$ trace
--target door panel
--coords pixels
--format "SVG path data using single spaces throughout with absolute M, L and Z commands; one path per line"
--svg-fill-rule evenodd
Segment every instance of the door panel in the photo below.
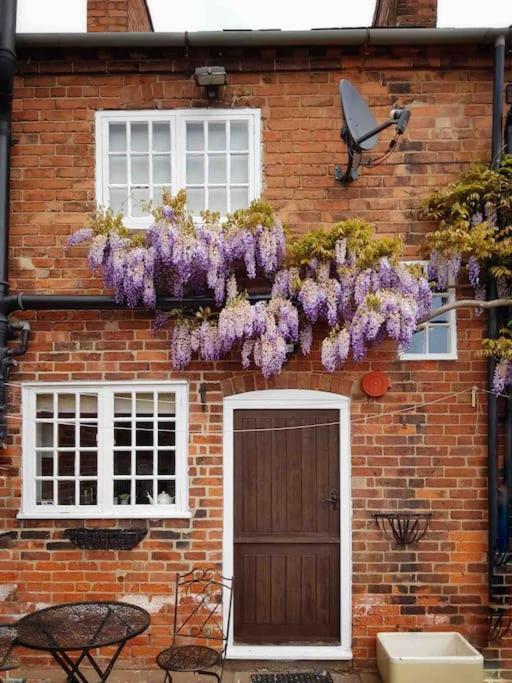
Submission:
M 236 643 L 331 643 L 340 641 L 339 571 L 340 567 L 339 503 L 321 502 L 332 491 L 339 492 L 339 425 L 315 427 L 309 425 L 337 422 L 340 414 L 335 410 L 236 410 L 234 417 L 234 558 L 235 562 L 234 639 Z

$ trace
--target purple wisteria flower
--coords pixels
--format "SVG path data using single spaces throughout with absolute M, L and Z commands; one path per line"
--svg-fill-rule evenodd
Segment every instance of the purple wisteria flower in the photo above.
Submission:
M 68 240 L 67 245 L 69 247 L 75 246 L 91 239 L 94 234 L 92 228 L 82 228 L 71 235 Z

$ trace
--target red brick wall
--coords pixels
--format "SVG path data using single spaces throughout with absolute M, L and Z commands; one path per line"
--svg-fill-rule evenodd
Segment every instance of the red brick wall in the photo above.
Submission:
M 373 27 L 417 27 L 432 28 L 437 26 L 437 0 L 377 0 L 375 10 L 373 22 Z
M 222 512 L 222 452 L 220 435 L 223 395 L 267 386 L 317 388 L 352 397 L 353 577 L 353 648 L 358 666 L 372 665 L 375 632 L 388 629 L 458 629 L 480 645 L 485 641 L 486 559 L 485 405 L 481 397 L 475 409 L 468 393 L 402 415 L 373 417 L 485 383 L 485 362 L 474 354 L 483 332 L 482 320 L 463 310 L 458 317 L 458 361 L 400 362 L 387 343 L 361 364 L 350 363 L 333 377 L 322 371 L 318 349 L 308 358 L 294 357 L 279 378 L 267 384 L 258 374 L 242 371 L 238 359 L 214 364 L 194 364 L 184 373 L 170 371 L 166 333 L 150 334 L 151 315 L 121 312 L 60 312 L 17 315 L 32 321 L 30 348 L 11 377 L 12 384 L 32 380 L 116 380 L 186 378 L 190 383 L 191 410 L 190 475 L 191 521 L 150 521 L 148 537 L 131 552 L 90 552 L 73 549 L 62 537 L 68 521 L 16 521 L 20 491 L 19 389 L 11 388 L 10 441 L 0 460 L 11 468 L 0 480 L 1 513 L 5 527 L 19 529 L 22 537 L 0 552 L 0 614 L 12 619 L 42 604 L 81 598 L 113 598 L 142 601 L 152 611 L 152 629 L 126 650 L 120 668 L 150 668 L 157 650 L 169 641 L 171 590 L 175 572 L 195 564 L 221 562 Z M 348 49 L 222 50 L 230 81 L 216 107 L 261 107 L 263 122 L 264 193 L 295 231 L 357 215 L 376 223 L 380 234 L 402 234 L 408 257 L 416 256 L 429 226 L 418 219 L 416 209 L 423 195 L 454 177 L 468 162 L 489 157 L 491 57 L 481 49 L 365 50 L 364 55 Z M 82 224 L 94 201 L 94 112 L 98 109 L 167 108 L 209 106 L 189 75 L 209 54 L 161 50 L 133 56 L 128 53 L 48 53 L 21 55 L 15 95 L 11 228 L 12 291 L 92 293 L 102 292 L 100 281 L 90 276 L 81 249 L 64 250 L 67 236 Z M 337 90 L 340 77 L 354 80 L 381 120 L 395 101 L 411 106 L 412 120 L 400 148 L 380 167 L 363 171 L 359 180 L 348 188 L 333 182 L 334 165 L 345 161 L 345 149 L 339 138 L 340 117 Z M 432 529 L 418 546 L 396 551 L 375 527 L 371 512 L 396 508 L 433 511 Z M 380 400 L 367 400 L 360 390 L 361 376 L 372 368 L 390 373 L 392 389 Z M 207 412 L 200 411 L 198 383 L 208 383 Z M 42 658 L 32 652 L 23 659 L 31 664 Z
M 87 32 L 118 32 L 135 31 L 144 32 L 153 30 L 148 7 L 145 0 L 87 0 Z

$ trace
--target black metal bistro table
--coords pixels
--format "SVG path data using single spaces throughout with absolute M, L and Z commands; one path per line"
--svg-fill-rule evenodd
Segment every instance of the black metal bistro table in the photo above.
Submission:
M 128 640 L 144 632 L 149 625 L 150 619 L 149 614 L 143 609 L 137 606 L 120 602 L 80 602 L 53 606 L 29 614 L 17 622 L 18 637 L 17 644 L 27 648 L 49 652 L 67 674 L 67 680 L 82 683 L 89 683 L 87 678 L 79 669 L 84 662 L 90 663 L 98 675 L 100 682 L 107 681 L 115 663 Z M 117 645 L 106 668 L 102 670 L 91 654 L 94 649 Z M 75 658 L 71 655 L 75 652 L 80 653 Z

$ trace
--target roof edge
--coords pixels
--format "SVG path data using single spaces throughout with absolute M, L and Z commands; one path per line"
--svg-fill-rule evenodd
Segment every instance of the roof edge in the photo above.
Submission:
M 16 35 L 16 47 L 21 48 L 40 47 L 57 49 L 70 47 L 99 48 L 134 47 L 132 48 L 191 46 L 203 47 L 234 46 L 262 47 L 281 46 L 350 45 L 354 46 L 369 45 L 448 45 L 492 43 L 500 36 L 510 37 L 511 26 L 502 28 L 360 28 L 316 29 L 304 31 L 256 30 L 236 30 L 188 32 L 73 33 L 21 33 Z

